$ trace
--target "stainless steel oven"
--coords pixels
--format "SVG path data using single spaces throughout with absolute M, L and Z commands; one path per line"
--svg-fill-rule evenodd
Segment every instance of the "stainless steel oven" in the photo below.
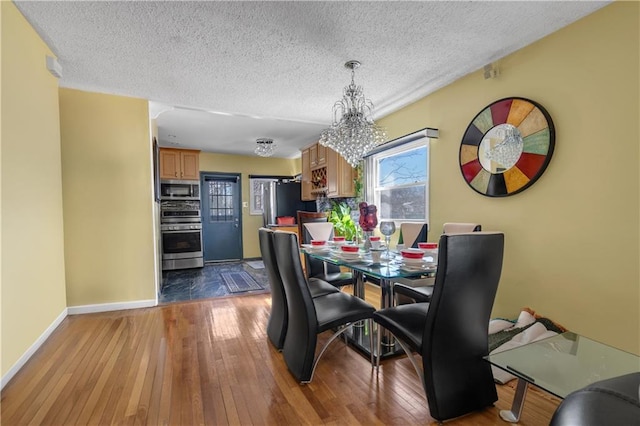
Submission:
M 178 223 L 201 223 L 200 202 L 199 200 L 185 201 L 180 201 L 176 200 L 174 201 L 162 200 L 160 206 L 161 224 Z
M 200 208 L 200 200 L 185 201 L 179 200 L 172 201 L 162 200 L 160 207 L 161 218 L 162 266 L 162 270 L 170 270 L 204 267 L 203 257 L 202 230 Z
M 162 247 L 163 252 L 162 257 L 162 270 L 169 270 L 203 267 L 202 234 L 202 225 L 198 223 L 196 224 L 167 224 L 161 225 Z

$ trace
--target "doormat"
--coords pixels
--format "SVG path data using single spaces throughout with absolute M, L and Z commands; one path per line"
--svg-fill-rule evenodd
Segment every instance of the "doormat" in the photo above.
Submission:
M 266 289 L 255 281 L 247 272 L 242 271 L 240 272 L 228 272 L 220 273 L 228 289 L 232 293 L 236 293 L 245 292 L 253 290 L 261 290 Z
M 251 267 L 251 268 L 256 269 L 264 269 L 265 267 L 265 266 L 262 260 L 258 261 L 248 261 L 245 263 Z

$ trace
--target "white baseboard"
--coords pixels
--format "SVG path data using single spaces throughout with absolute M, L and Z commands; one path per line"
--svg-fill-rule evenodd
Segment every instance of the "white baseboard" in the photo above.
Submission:
M 7 372 L 1 379 L 0 384 L 0 389 L 3 389 L 5 386 L 26 363 L 61 323 L 65 319 L 68 314 L 68 308 L 65 308 L 62 312 L 29 348 Z
M 123 310 L 134 309 L 152 307 L 156 306 L 156 299 L 150 299 L 148 300 L 142 300 L 127 302 L 122 302 L 99 304 L 75 306 L 68 307 L 68 314 L 72 315 L 93 313 Z

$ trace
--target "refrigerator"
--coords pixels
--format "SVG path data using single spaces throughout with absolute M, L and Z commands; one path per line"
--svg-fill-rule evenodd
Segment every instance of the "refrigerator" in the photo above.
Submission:
M 296 212 L 299 210 L 316 212 L 316 205 L 315 201 L 301 201 L 301 183 L 294 181 L 273 181 L 264 185 L 263 190 L 263 226 L 277 224 L 276 217 L 289 216 L 296 218 Z

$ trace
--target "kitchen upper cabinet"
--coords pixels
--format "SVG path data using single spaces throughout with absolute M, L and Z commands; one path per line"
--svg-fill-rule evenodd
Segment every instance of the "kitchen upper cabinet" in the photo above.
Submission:
M 199 180 L 199 151 L 195 150 L 187 150 L 168 148 L 159 148 L 160 179 Z
M 311 169 L 315 169 L 326 166 L 327 154 L 327 148 L 317 143 L 308 148 L 309 150 L 309 160 Z
M 317 166 L 317 145 L 319 144 L 315 144 L 306 149 L 308 150 L 310 168 L 313 168 Z
M 317 167 L 322 167 L 326 165 L 327 159 L 327 152 L 329 149 L 322 145 L 321 146 L 318 142 L 317 147 Z
M 355 170 L 348 164 L 344 158 L 332 150 L 317 143 L 302 150 L 302 192 L 301 196 L 303 200 L 308 201 L 313 200 L 320 194 L 325 194 L 330 198 L 355 197 L 355 187 L 354 182 L 355 174 Z
M 326 193 L 329 198 L 355 197 L 355 186 L 354 182 L 355 176 L 355 171 L 343 157 L 336 152 L 328 148 L 326 151 L 327 186 Z
M 199 171 L 199 151 L 182 151 L 180 154 L 180 160 L 182 175 L 182 179 L 196 180 L 200 180 Z
M 315 200 L 315 196 L 312 192 L 312 176 L 310 160 L 310 148 L 303 149 L 301 158 L 302 162 L 302 171 L 301 194 L 301 199 L 304 201 L 310 201 Z

